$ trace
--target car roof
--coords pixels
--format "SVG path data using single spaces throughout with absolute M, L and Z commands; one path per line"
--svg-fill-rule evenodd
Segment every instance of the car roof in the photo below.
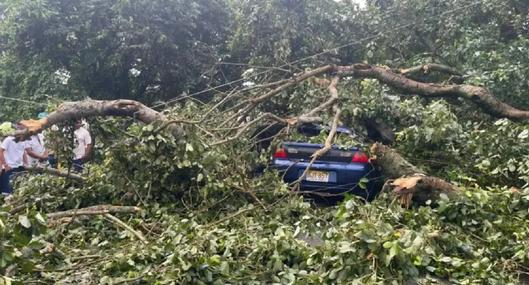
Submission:
M 327 130 L 328 132 L 331 128 L 331 127 L 313 123 L 309 123 L 305 124 L 302 124 L 302 125 L 298 127 L 298 131 L 303 134 L 308 135 L 315 135 L 319 134 L 322 130 Z M 338 132 L 336 133 L 341 133 L 350 135 L 354 134 L 353 130 L 347 127 L 343 126 L 338 126 L 336 131 Z

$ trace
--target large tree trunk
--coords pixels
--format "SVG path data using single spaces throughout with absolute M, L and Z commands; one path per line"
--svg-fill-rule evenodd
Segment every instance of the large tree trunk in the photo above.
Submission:
M 382 144 L 376 143 L 371 147 L 372 157 L 372 162 L 382 170 L 382 174 L 388 179 L 385 185 L 384 189 L 390 189 L 394 195 L 398 198 L 403 205 L 410 206 L 412 202 L 423 206 L 428 201 L 435 203 L 443 194 L 450 198 L 454 198 L 459 195 L 457 187 L 440 178 L 428 175 L 423 171 L 410 163 L 394 150 Z

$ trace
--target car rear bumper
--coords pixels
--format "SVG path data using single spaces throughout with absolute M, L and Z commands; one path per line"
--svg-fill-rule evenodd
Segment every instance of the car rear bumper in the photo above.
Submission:
M 380 175 L 371 164 L 361 163 L 323 162 L 315 162 L 310 169 L 329 173 L 329 178 L 328 182 L 323 182 L 307 181 L 306 178 L 300 182 L 300 189 L 305 192 L 314 192 L 314 195 L 333 197 L 331 196 L 342 196 L 348 194 L 356 195 L 370 201 L 377 195 L 381 188 Z M 272 168 L 278 170 L 286 183 L 297 182 L 310 163 L 307 161 L 294 161 L 286 159 L 274 159 L 271 165 Z M 370 181 L 363 188 L 358 184 L 362 178 L 366 178 Z

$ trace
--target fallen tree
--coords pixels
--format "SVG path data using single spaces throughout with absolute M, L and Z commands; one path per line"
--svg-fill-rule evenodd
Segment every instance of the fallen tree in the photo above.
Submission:
M 460 73 L 448 67 L 436 64 L 429 64 L 407 69 L 401 69 L 400 72 L 384 67 L 365 64 L 355 64 L 347 66 L 328 65 L 298 74 L 292 78 L 263 86 L 275 88 L 261 95 L 247 99 L 240 103 L 243 108 L 238 112 L 237 117 L 247 114 L 261 103 L 266 101 L 278 94 L 310 78 L 326 74 L 334 73 L 340 76 L 351 76 L 355 78 L 371 78 L 398 90 L 403 94 L 416 95 L 424 97 L 463 98 L 471 101 L 478 105 L 487 114 L 497 117 L 515 120 L 529 120 L 529 111 L 521 110 L 499 100 L 485 87 L 463 84 L 444 84 L 424 83 L 406 77 L 406 75 L 421 70 L 437 70 L 452 73 Z M 77 102 L 66 102 L 60 105 L 57 110 L 40 120 L 26 120 L 21 122 L 29 132 L 34 132 L 62 122 L 91 117 L 118 116 L 129 116 L 147 124 L 159 121 L 164 122 L 168 121 L 166 116 L 136 101 L 130 100 L 113 100 L 109 101 L 97 100 L 85 100 Z M 180 137 L 183 133 L 181 126 L 175 123 L 167 126 L 176 137 Z M 312 115 L 324 107 L 323 107 L 310 114 Z M 326 102 L 327 107 L 333 105 Z
M 367 78 L 375 79 L 405 94 L 410 94 L 424 97 L 463 98 L 473 102 L 489 115 L 516 120 L 529 120 L 529 111 L 520 110 L 500 101 L 487 89 L 483 87 L 464 84 L 444 84 L 424 83 L 405 77 L 407 75 L 419 72 L 435 71 L 456 75 L 460 73 L 448 67 L 436 64 L 424 65 L 408 69 L 394 70 L 384 67 L 365 64 L 355 64 L 347 66 L 328 65 L 297 74 L 293 78 L 263 85 L 262 89 L 273 88 L 263 94 L 238 101 L 236 106 L 240 109 L 221 124 L 227 132 L 219 131 L 224 138 L 219 139 L 210 130 L 206 132 L 215 139 L 209 143 L 213 146 L 229 142 L 239 138 L 259 121 L 269 120 L 281 123 L 288 127 L 294 126 L 304 122 L 316 122 L 321 120 L 317 115 L 323 111 L 332 109 L 335 114 L 333 128 L 337 126 L 340 115 L 339 99 L 336 85 L 340 77 Z M 63 103 L 57 110 L 40 120 L 26 120 L 21 122 L 27 129 L 23 132 L 32 133 L 57 124 L 88 117 L 123 116 L 132 117 L 146 124 L 157 123 L 162 126 L 157 130 L 168 129 L 176 139 L 181 140 L 185 134 L 180 120 L 172 120 L 163 114 L 135 101 L 129 100 L 114 100 L 110 101 L 84 100 L 85 101 Z M 389 182 L 387 183 L 401 199 L 405 205 L 409 205 L 412 200 L 420 203 L 438 199 L 441 192 L 451 196 L 457 193 L 457 188 L 440 178 L 429 176 L 408 162 L 392 149 L 379 143 L 372 146 L 373 160 L 382 170 Z M 245 123 L 240 120 L 246 117 L 261 104 L 270 100 L 275 96 L 312 77 L 321 86 L 327 86 L 331 94 L 330 98 L 306 113 L 295 117 L 282 118 L 272 113 L 264 113 Z M 334 132 L 331 132 L 326 141 L 326 147 L 313 155 L 314 160 L 328 149 L 333 140 Z M 333 81 L 316 78 L 326 74 L 335 74 Z M 385 129 L 384 140 L 390 143 L 393 139 L 392 134 Z M 204 120 L 190 122 L 199 126 Z M 225 101 L 223 100 L 213 108 L 218 108 Z M 219 121 L 213 121 L 218 125 Z

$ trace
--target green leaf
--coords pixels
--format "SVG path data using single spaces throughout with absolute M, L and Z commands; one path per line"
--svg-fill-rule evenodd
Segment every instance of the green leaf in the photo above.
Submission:
M 39 213 L 38 212 L 35 216 L 35 218 L 41 225 L 45 225 L 47 224 L 43 216 Z
M 362 189 L 367 189 L 367 184 L 369 181 L 369 179 L 365 177 L 361 178 L 358 184 L 358 186 Z
M 19 224 L 26 228 L 31 228 L 31 223 L 27 216 L 25 215 L 20 215 L 18 218 Z
M 527 130 L 523 130 L 518 136 L 519 139 L 525 139 L 529 137 L 529 130 L 525 129 Z
M 386 257 L 385 262 L 387 267 L 390 264 L 392 259 L 396 256 L 399 251 L 399 246 L 396 244 L 392 244 L 394 245 L 390 248 L 389 253 Z

